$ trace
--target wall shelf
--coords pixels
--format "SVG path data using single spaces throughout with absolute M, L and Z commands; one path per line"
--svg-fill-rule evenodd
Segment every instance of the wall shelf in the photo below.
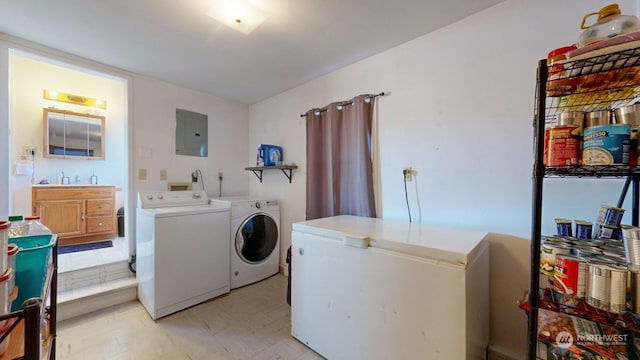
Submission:
M 268 166 L 250 167 L 246 167 L 245 170 L 252 171 L 257 178 L 258 178 L 261 183 L 262 181 L 263 170 L 275 170 L 277 169 L 282 171 L 289 181 L 290 184 L 292 180 L 292 171 L 298 168 L 297 165 L 284 165 L 282 166 Z

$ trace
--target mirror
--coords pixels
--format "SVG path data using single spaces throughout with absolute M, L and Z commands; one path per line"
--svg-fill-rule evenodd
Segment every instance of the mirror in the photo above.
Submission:
M 105 117 L 96 115 L 77 113 L 63 110 L 53 109 L 44 109 L 44 157 L 54 158 L 87 159 L 104 159 L 104 131 Z

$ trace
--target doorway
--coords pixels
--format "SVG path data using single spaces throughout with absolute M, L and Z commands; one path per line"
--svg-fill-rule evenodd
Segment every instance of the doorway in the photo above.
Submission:
M 10 157 L 11 169 L 9 185 L 9 215 L 31 215 L 31 187 L 38 184 L 57 184 L 62 172 L 75 184 L 97 184 L 116 186 L 115 209 L 130 209 L 128 172 L 129 156 L 129 111 L 128 96 L 130 81 L 126 78 L 20 50 L 9 49 L 9 101 Z M 104 131 L 105 159 L 95 160 L 45 157 L 43 109 L 51 108 L 106 117 Z M 106 103 L 106 107 L 87 106 L 81 103 L 70 101 L 51 100 L 44 96 L 47 91 L 62 92 L 76 97 L 98 99 Z M 131 241 L 125 227 L 125 237 L 113 239 L 122 255 L 98 257 L 116 261 L 127 260 L 131 250 Z M 85 251 L 84 261 L 73 261 L 77 266 L 88 267 L 95 256 L 91 252 L 105 249 Z M 26 165 L 29 171 L 16 171 L 16 164 Z M 74 253 L 74 257 L 79 260 L 83 253 Z

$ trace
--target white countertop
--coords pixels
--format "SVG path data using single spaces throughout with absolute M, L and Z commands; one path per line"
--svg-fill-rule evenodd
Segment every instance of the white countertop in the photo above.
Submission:
M 369 247 L 389 250 L 398 252 L 461 265 L 470 263 L 482 249 L 488 245 L 486 232 L 431 225 L 417 224 L 402 221 L 344 215 L 295 223 L 291 226 L 293 230 L 336 239 L 343 242 L 344 235 L 358 237 L 369 237 Z
M 32 184 L 33 187 L 87 187 L 108 186 L 113 186 L 115 185 L 101 184 L 84 184 L 80 183 L 76 184 L 77 183 L 74 183 L 70 184 Z

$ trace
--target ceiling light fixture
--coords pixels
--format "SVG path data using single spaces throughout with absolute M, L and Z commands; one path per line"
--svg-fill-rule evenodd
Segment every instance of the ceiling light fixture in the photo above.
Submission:
M 256 28 L 264 22 L 269 15 L 261 9 L 252 4 L 246 0 L 214 0 L 213 4 L 207 15 L 235 30 L 248 35 Z

